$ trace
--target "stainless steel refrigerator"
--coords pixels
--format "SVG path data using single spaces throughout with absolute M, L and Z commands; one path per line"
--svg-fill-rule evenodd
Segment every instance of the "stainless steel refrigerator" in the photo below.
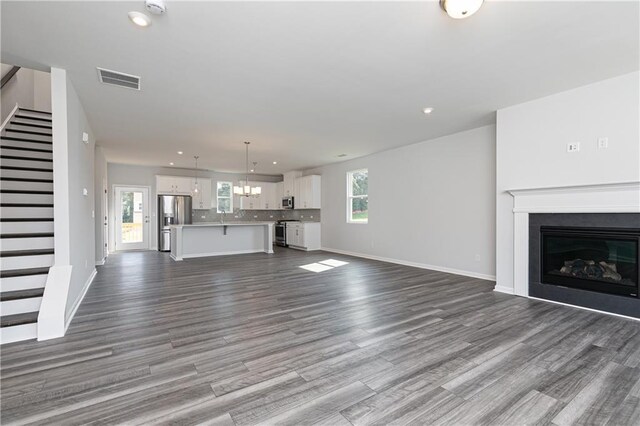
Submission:
M 192 200 L 191 196 L 175 195 L 158 195 L 158 247 L 159 251 L 171 251 L 170 225 L 185 224 L 192 224 Z

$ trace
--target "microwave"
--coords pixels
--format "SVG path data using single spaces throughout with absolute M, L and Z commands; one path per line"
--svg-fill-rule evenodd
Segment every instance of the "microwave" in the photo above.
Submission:
M 293 209 L 294 207 L 294 197 L 292 196 L 287 196 L 289 197 L 284 197 L 282 200 L 282 208 L 285 209 Z

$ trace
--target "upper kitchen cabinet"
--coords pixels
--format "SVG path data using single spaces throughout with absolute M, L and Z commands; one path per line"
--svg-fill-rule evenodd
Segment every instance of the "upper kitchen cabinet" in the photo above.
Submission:
M 192 178 L 188 177 L 164 176 L 157 175 L 156 178 L 156 190 L 157 194 L 180 195 L 191 195 L 192 191 Z
M 302 176 L 302 172 L 298 171 L 292 171 L 290 172 L 284 173 L 283 178 L 284 176 L 282 197 L 286 197 L 295 196 L 296 180 Z
M 295 181 L 294 204 L 295 209 L 321 209 L 321 176 L 317 175 L 306 176 L 298 177 Z
M 159 195 L 192 195 L 192 209 L 210 209 L 212 205 L 212 191 L 211 180 L 207 178 L 198 178 L 198 193 L 195 192 L 195 178 L 187 177 L 156 175 L 156 193 Z
M 198 184 L 198 193 L 194 192 L 196 180 L 191 178 L 192 188 L 192 203 L 193 209 L 207 210 L 212 208 L 212 183 L 210 179 L 206 178 L 198 178 L 197 182 Z
M 252 181 L 251 184 L 255 186 L 259 186 L 261 189 L 261 193 L 259 196 L 245 197 L 240 197 L 240 209 L 245 210 L 276 210 L 281 208 L 281 201 L 282 195 L 278 191 L 278 184 L 271 182 L 260 182 Z M 243 183 L 241 180 L 241 186 Z

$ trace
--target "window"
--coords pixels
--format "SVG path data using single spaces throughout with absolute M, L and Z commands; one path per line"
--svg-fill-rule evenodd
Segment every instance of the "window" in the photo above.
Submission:
M 347 173 L 347 223 L 368 223 L 368 169 L 363 169 L 361 170 L 352 171 Z
M 223 213 L 221 212 L 230 213 L 233 211 L 233 202 L 232 189 L 233 185 L 232 182 L 217 182 L 217 213 Z

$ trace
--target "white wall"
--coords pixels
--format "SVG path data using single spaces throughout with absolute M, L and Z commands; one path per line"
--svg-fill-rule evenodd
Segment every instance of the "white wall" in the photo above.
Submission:
M 635 72 L 497 111 L 497 286 L 505 291 L 513 288 L 513 199 L 506 191 L 512 189 L 567 186 L 574 185 L 627 182 L 640 180 L 639 87 L 640 74 Z M 609 149 L 597 149 L 597 142 L 599 137 L 609 137 Z M 567 153 L 567 144 L 571 142 L 581 142 L 580 152 Z
M 322 246 L 326 248 L 459 272 L 491 279 L 495 274 L 495 126 L 487 126 L 416 144 L 310 170 L 304 174 L 322 174 Z M 369 224 L 346 224 L 346 172 L 362 168 L 369 168 Z
M 13 109 L 16 103 L 21 107 L 31 109 L 36 109 L 46 111 L 51 111 L 51 79 L 49 73 L 29 69 L 25 68 L 21 68 L 5 86 L 2 90 L 2 94 L 0 102 L 1 107 L 0 122 L 4 120 Z M 3 69 L 9 66 L 3 65 Z
M 76 306 L 83 294 L 90 278 L 95 270 L 95 233 L 94 212 L 95 208 L 94 159 L 95 139 L 82 105 L 72 84 L 67 75 L 67 109 L 68 131 L 68 175 L 69 195 L 68 199 L 70 227 L 70 263 L 73 267 L 67 303 L 67 315 L 71 315 L 71 310 Z M 85 144 L 82 140 L 83 131 L 89 134 L 89 143 Z M 87 195 L 82 194 L 86 188 Z
M 115 247 L 115 230 L 113 191 L 114 186 L 145 186 L 150 187 L 150 206 L 151 210 L 150 237 L 150 244 L 152 249 L 157 248 L 156 197 L 155 176 L 159 175 L 195 177 L 195 170 L 164 167 L 153 167 L 108 163 L 109 198 L 108 202 L 109 232 L 109 250 L 113 251 Z M 199 169 L 198 176 L 202 178 L 210 178 L 212 182 L 212 199 L 215 199 L 217 181 L 231 181 L 236 182 L 240 179 L 244 179 L 244 175 L 212 172 Z M 275 182 L 283 180 L 281 176 L 253 175 L 250 180 L 255 179 L 259 181 Z M 239 208 L 239 203 L 234 200 L 234 209 Z

